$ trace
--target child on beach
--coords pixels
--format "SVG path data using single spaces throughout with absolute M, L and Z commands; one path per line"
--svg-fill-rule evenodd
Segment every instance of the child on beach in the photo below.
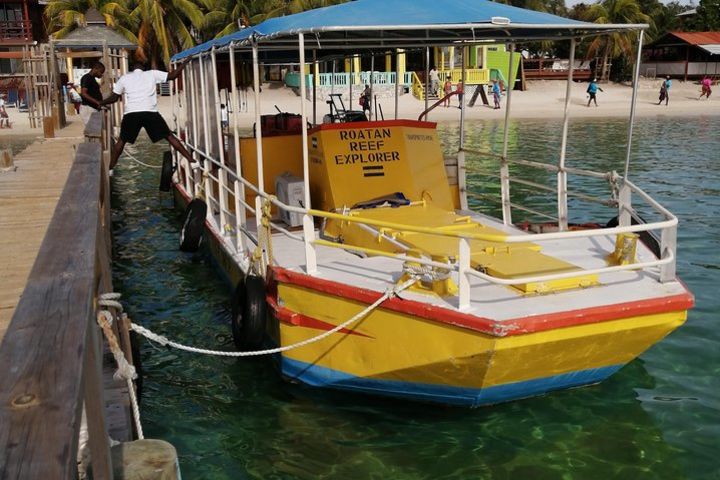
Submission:
M 492 91 L 494 104 L 494 109 L 500 109 L 501 88 L 497 80 L 498 79 L 493 79 Z
M 710 96 L 712 92 L 711 86 L 712 84 L 712 80 L 708 76 L 704 77 L 701 84 L 701 88 L 702 90 L 700 96 L 697 100 L 701 99 L 704 95 L 709 100 Z
M 586 91 L 589 95 L 589 99 L 586 107 L 590 107 L 590 103 L 594 101 L 596 107 L 598 106 L 596 96 L 598 90 L 602 92 L 604 91 L 597 85 L 597 79 L 593 77 L 593 79 L 588 86 Z
M 464 93 L 464 88 L 463 81 L 461 80 L 457 83 L 456 87 L 456 91 L 458 96 L 458 99 L 459 103 L 458 108 L 462 108 Z
M 445 99 L 444 104 L 446 108 L 450 106 L 450 100 L 448 96 L 452 93 L 452 84 L 449 76 L 445 81 L 444 83 L 443 90 Z

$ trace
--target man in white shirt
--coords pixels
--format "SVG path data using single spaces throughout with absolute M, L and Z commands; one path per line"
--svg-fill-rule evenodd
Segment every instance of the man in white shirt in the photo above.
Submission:
M 102 106 L 117 102 L 124 93 L 125 97 L 124 115 L 122 119 L 120 137 L 113 148 L 110 169 L 114 168 L 123 150 L 126 143 L 134 143 L 141 129 L 144 128 L 153 143 L 166 138 L 171 146 L 190 161 L 194 162 L 193 158 L 178 138 L 173 135 L 157 108 L 156 84 L 174 80 L 179 76 L 184 67 L 184 63 L 169 73 L 156 70 L 145 71 L 143 64 L 135 63 L 131 72 L 124 75 L 113 85 L 113 93 L 106 99 L 101 102 Z

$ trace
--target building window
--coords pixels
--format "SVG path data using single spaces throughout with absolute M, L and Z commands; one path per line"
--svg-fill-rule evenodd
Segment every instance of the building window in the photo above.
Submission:
M 16 3 L 0 3 L 0 22 L 6 21 L 8 22 L 23 21 L 22 4 Z

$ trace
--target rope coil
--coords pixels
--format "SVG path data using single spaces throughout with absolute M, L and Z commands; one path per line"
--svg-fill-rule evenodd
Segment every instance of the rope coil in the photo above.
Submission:
M 125 380 L 129 393 L 132 412 L 138 439 L 144 439 L 144 435 L 140 418 L 140 413 L 135 385 L 133 381 L 137 378 L 137 373 L 135 367 L 128 362 L 112 329 L 112 325 L 114 318 L 112 313 L 108 310 L 100 310 L 97 314 L 97 322 L 104 334 L 117 365 L 117 369 L 113 376 L 114 380 Z M 101 306 L 107 306 L 113 308 L 117 308 L 122 317 L 123 321 L 129 321 L 128 317 L 123 311 L 122 305 L 118 300 L 122 295 L 118 293 L 109 293 L 105 294 L 101 294 L 98 303 Z

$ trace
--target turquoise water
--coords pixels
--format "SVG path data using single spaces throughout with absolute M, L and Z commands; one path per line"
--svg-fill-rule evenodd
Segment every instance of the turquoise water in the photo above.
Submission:
M 143 343 L 144 382 L 142 413 L 146 436 L 165 439 L 177 447 L 185 479 L 720 479 L 720 344 L 718 282 L 720 278 L 720 154 L 720 117 L 693 119 L 646 119 L 639 121 L 630 177 L 680 217 L 678 272 L 696 296 L 697 304 L 685 325 L 601 385 L 554 393 L 546 396 L 474 410 L 412 404 L 308 389 L 283 383 L 266 359 L 234 360 L 199 357 Z M 229 288 L 207 254 L 186 255 L 177 250 L 180 221 L 170 195 L 157 192 L 158 172 L 126 160 L 116 171 L 113 189 L 115 248 L 114 282 L 134 320 L 180 341 L 212 348 L 233 349 L 229 323 Z M 626 122 L 617 120 L 572 121 L 567 165 L 593 169 L 623 169 Z M 523 121 L 512 124 L 510 153 L 515 158 L 554 161 L 560 146 L 560 122 Z M 468 143 L 476 148 L 499 151 L 502 140 L 502 124 L 475 124 L 469 128 Z M 613 215 L 606 210 L 573 202 L 579 211 L 571 221 L 604 220 Z M 151 145 L 145 140 L 137 146 L 144 160 L 159 163 L 164 145 Z M 519 200 L 530 207 L 547 208 L 542 197 L 517 190 Z M 549 174 L 519 168 L 512 173 L 539 182 L 553 180 Z M 496 192 L 480 176 L 470 175 L 473 191 Z M 441 129 L 448 146 L 458 141 L 452 126 Z M 584 190 L 603 191 L 601 182 L 583 182 Z M 496 169 L 493 163 L 472 159 L 469 166 Z M 483 210 L 497 213 L 495 205 L 474 201 Z

